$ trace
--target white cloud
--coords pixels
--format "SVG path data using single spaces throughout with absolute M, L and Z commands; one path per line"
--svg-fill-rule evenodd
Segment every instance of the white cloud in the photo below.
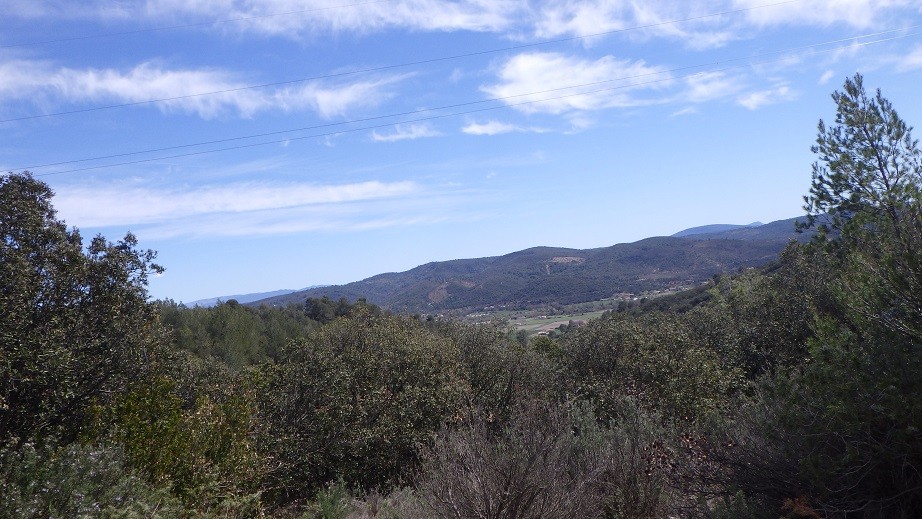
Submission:
M 667 1 L 663 2 L 632 2 L 635 27 L 646 27 L 638 34 L 650 37 L 663 37 L 682 42 L 684 45 L 697 49 L 702 49 L 719 47 L 742 37 L 737 26 L 729 22 L 729 18 L 721 16 L 709 16 L 725 10 L 721 2 L 684 2 Z
M 834 76 L 835 72 L 831 70 L 828 70 L 823 73 L 818 82 L 820 85 L 824 85 L 828 83 Z
M 677 117 L 686 115 L 690 115 L 698 113 L 697 108 L 693 107 L 686 107 L 670 114 L 673 117 Z
M 328 0 L 145 0 L 129 2 L 106 0 L 82 0 L 78 2 L 66 2 L 47 0 L 6 0 L 11 6 L 4 5 L 4 14 L 25 18 L 40 18 L 122 20 L 126 19 L 159 21 L 164 24 L 225 21 L 214 26 L 217 30 L 297 37 L 328 31 L 370 32 L 398 28 L 438 31 L 466 30 L 477 31 L 501 31 L 519 18 L 526 6 L 518 0 L 461 0 L 449 2 L 437 0 L 389 0 L 353 2 L 332 2 Z
M 155 104 L 163 111 L 177 111 L 210 118 L 233 111 L 245 118 L 266 110 L 297 110 L 312 109 L 325 118 L 341 115 L 352 109 L 376 105 L 391 95 L 386 87 L 407 77 L 398 75 L 339 84 L 319 84 L 315 82 L 278 89 L 250 89 L 229 72 L 217 69 L 184 69 L 172 70 L 153 62 L 142 63 L 129 70 L 56 68 L 47 62 L 20 60 L 0 61 L 0 102 L 11 100 L 26 100 L 48 106 L 55 106 L 65 103 L 135 103 L 158 99 L 169 99 Z M 195 95 L 209 92 L 219 92 L 207 95 Z
M 517 130 L 517 126 L 507 123 L 492 120 L 485 123 L 479 123 L 473 122 L 463 127 L 461 132 L 472 135 L 494 135 L 513 132 Z
M 433 129 L 428 124 L 396 124 L 393 131 L 389 133 L 380 133 L 376 130 L 371 133 L 372 139 L 376 142 L 392 142 L 439 136 L 439 132 Z
M 888 22 L 900 22 L 901 14 L 911 9 L 918 9 L 918 3 L 911 0 L 801 0 L 780 3 L 763 0 L 645 0 L 588 0 L 576 2 L 569 0 L 548 0 L 534 3 L 534 36 L 540 39 L 567 36 L 582 36 L 624 30 L 619 36 L 632 39 L 665 38 L 695 49 L 705 49 L 723 46 L 737 40 L 752 38 L 758 29 L 791 26 L 806 26 L 825 27 L 841 23 L 857 29 L 883 27 Z
M 174 19 L 178 16 L 215 20 L 239 19 L 239 21 L 220 24 L 218 29 L 230 32 L 246 31 L 261 34 L 291 37 L 313 36 L 323 32 L 376 32 L 394 28 L 405 28 L 413 30 L 442 31 L 464 30 L 497 32 L 506 29 L 523 10 L 524 4 L 515 0 L 463 0 L 451 2 L 436 0 L 394 0 L 331 4 L 328 0 L 239 0 L 225 1 L 203 0 L 148 0 L 143 7 L 144 14 L 154 19 Z
M 539 38 L 554 38 L 562 36 L 584 36 L 628 29 L 623 33 L 625 37 L 645 39 L 655 37 L 663 37 L 679 41 L 683 44 L 695 48 L 707 48 L 720 46 L 738 37 L 731 28 L 722 26 L 727 21 L 721 17 L 701 17 L 724 10 L 723 2 L 630 1 L 612 0 L 595 0 L 580 2 L 564 0 L 552 0 L 537 7 L 537 20 L 535 24 L 535 36 Z
M 669 82 L 671 75 L 662 67 L 648 66 L 642 61 L 618 60 L 611 56 L 606 56 L 593 61 L 567 56 L 557 53 L 522 53 L 508 60 L 500 67 L 498 74 L 499 83 L 480 87 L 493 98 L 500 98 L 509 105 L 523 112 L 543 112 L 557 114 L 573 111 L 595 110 L 607 108 L 636 106 L 647 102 L 636 98 L 632 94 L 642 89 L 654 89 Z
M 306 104 L 311 107 L 323 117 L 327 118 L 344 115 L 349 111 L 361 107 L 376 106 L 384 100 L 394 96 L 385 87 L 400 81 L 408 76 L 402 75 L 329 86 L 321 86 L 315 83 L 310 83 L 300 88 L 282 91 L 272 96 L 277 100 L 279 105 L 285 107 L 299 108 Z
M 575 112 L 567 115 L 567 119 L 570 124 L 570 129 L 564 133 L 568 134 L 575 134 L 593 127 L 596 123 L 594 119 L 585 115 L 585 112 Z
M 538 8 L 538 18 L 535 24 L 535 36 L 539 38 L 553 38 L 565 35 L 581 36 L 612 31 L 628 27 L 627 21 L 631 15 L 631 5 L 625 2 L 613 2 L 602 0 L 578 2 L 562 0 L 548 2 Z
M 322 232 L 340 232 L 361 231 L 391 227 L 415 225 L 439 221 L 447 219 L 432 211 L 417 211 L 423 214 L 407 214 L 405 205 L 392 202 L 367 202 L 361 208 L 348 206 L 322 207 L 301 207 L 284 209 L 268 212 L 220 215 L 210 214 L 182 222 L 162 222 L 147 226 L 136 232 L 147 240 L 186 237 L 208 238 L 213 237 L 242 237 Z
M 685 77 L 686 89 L 684 96 L 687 101 L 697 103 L 710 101 L 734 95 L 742 89 L 742 80 L 737 77 L 729 76 L 722 72 L 704 72 Z
M 104 227 L 120 225 L 142 225 L 214 215 L 226 216 L 247 213 L 270 213 L 276 210 L 342 204 L 409 196 L 419 191 L 419 186 L 410 181 L 386 183 L 371 181 L 351 184 L 325 185 L 306 183 L 275 184 L 252 182 L 215 186 L 175 188 L 155 188 L 125 184 L 65 187 L 56 189 L 55 205 L 60 214 L 71 224 L 81 227 Z
M 139 20 L 162 25 L 190 23 L 216 22 L 210 30 L 228 33 L 244 33 L 300 39 L 317 37 L 330 33 L 378 33 L 395 29 L 418 31 L 469 31 L 501 33 L 511 37 L 545 39 L 630 29 L 621 35 L 635 39 L 666 38 L 692 48 L 713 48 L 740 39 L 752 38 L 754 29 L 791 25 L 824 27 L 841 23 L 859 29 L 882 26 L 886 22 L 900 22 L 901 13 L 919 8 L 916 0 L 802 0 L 773 4 L 764 0 L 583 0 L 536 0 L 527 2 L 520 0 L 375 0 L 340 3 L 327 0 L 141 0 L 134 2 L 95 0 L 68 2 L 49 0 L 5 0 L 4 15 L 25 19 L 50 18 L 62 19 Z
M 516 132 L 521 132 L 542 133 L 547 130 L 535 127 L 524 127 L 498 121 L 491 120 L 484 123 L 471 122 L 461 129 L 462 132 L 471 135 L 495 135 Z
M 381 182 L 373 181 L 344 184 L 316 184 L 300 182 L 239 182 L 229 185 L 166 187 L 139 180 L 109 184 L 56 186 L 55 207 L 68 224 L 83 228 L 128 228 L 147 241 L 182 237 L 202 238 L 258 236 L 316 232 L 345 232 L 463 220 L 469 217 L 464 208 L 471 194 L 452 188 L 430 189 L 412 181 Z
M 835 24 L 844 24 L 860 29 L 864 29 L 877 26 L 896 9 L 914 5 L 910 0 L 800 0 L 770 7 L 751 9 L 746 12 L 747 21 L 755 26 L 785 25 L 828 26 Z M 764 0 L 734 0 L 734 8 L 750 8 L 765 5 Z
M 918 45 L 906 55 L 898 59 L 897 62 L 896 67 L 898 71 L 903 72 L 922 68 L 922 45 Z
M 746 94 L 737 99 L 737 103 L 748 109 L 755 110 L 764 106 L 790 100 L 795 97 L 794 93 L 787 85 L 782 85 L 774 88 L 758 91 Z

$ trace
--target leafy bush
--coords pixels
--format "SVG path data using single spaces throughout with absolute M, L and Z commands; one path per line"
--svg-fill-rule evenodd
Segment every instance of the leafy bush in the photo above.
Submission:
M 691 325 L 689 319 L 693 314 L 676 315 L 654 313 L 636 317 L 617 314 L 592 323 L 563 340 L 569 374 L 578 396 L 594 403 L 596 412 L 601 419 L 614 415 L 619 400 L 626 395 L 634 397 L 649 409 L 661 413 L 666 419 L 687 421 L 724 409 L 728 402 L 728 396 L 739 390 L 744 383 L 742 371 L 734 365 L 723 362 L 718 353 Z
M 350 318 L 334 320 L 307 340 L 293 343 L 283 364 L 266 367 L 260 405 L 263 424 L 263 452 L 275 460 L 275 467 L 269 475 L 270 494 L 280 503 L 307 498 L 328 483 L 340 478 L 351 487 L 362 489 L 389 486 L 410 475 L 419 461 L 419 448 L 430 441 L 431 436 L 458 408 L 463 389 L 456 345 L 425 330 L 417 320 L 361 313 Z
M 181 513 L 180 503 L 165 486 L 151 485 L 138 473 L 130 468 L 123 450 L 116 444 L 88 444 L 74 443 L 65 447 L 57 447 L 52 444 L 41 446 L 28 443 L 16 448 L 7 447 L 0 451 L 0 517 L 35 518 L 55 517 L 162 518 L 178 517 Z

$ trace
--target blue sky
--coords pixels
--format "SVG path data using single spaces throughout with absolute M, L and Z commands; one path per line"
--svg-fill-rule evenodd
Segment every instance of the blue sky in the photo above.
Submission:
M 5 22 L 0 41 L 0 167 L 7 171 L 28 169 L 54 188 L 59 216 L 88 236 L 101 233 L 113 240 L 132 230 L 145 248 L 155 249 L 167 271 L 149 285 L 152 296 L 187 301 L 222 295 L 347 282 L 432 261 L 498 255 L 538 245 L 590 248 L 627 242 L 703 224 L 766 222 L 798 215 L 809 182 L 817 120 L 835 117 L 830 93 L 858 71 L 869 88 L 880 88 L 910 125 L 922 121 L 918 92 L 922 73 L 922 2 L 897 0 L 531 1 L 495 0 L 162 0 L 130 1 L 0 0 Z

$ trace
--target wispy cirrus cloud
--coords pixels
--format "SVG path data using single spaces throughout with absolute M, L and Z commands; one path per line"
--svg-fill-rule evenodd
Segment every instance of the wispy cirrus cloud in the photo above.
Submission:
M 922 68 L 922 45 L 916 45 L 908 54 L 899 57 L 894 60 L 895 61 L 897 70 L 903 72 L 914 70 Z
M 767 105 L 774 104 L 794 99 L 796 96 L 794 91 L 786 85 L 778 85 L 778 86 L 768 89 L 751 92 L 741 96 L 737 99 L 737 103 L 750 110 L 755 110 Z
M 536 7 L 537 13 L 534 30 L 535 36 L 539 38 L 553 38 L 565 35 L 582 36 L 623 29 L 629 27 L 632 8 L 631 4 L 624 2 L 615 2 L 600 0 L 581 2 L 571 2 L 563 0 L 544 2 Z
M 643 60 L 633 61 L 616 59 L 612 56 L 605 56 L 593 61 L 557 53 L 520 53 L 499 66 L 497 83 L 483 86 L 481 90 L 495 98 L 500 98 L 518 110 L 528 113 L 540 112 L 558 114 L 575 111 L 597 110 L 606 108 L 636 106 L 647 102 L 634 96 L 637 91 L 655 89 L 668 83 L 672 77 L 664 67 L 648 66 Z
M 419 192 L 420 187 L 411 181 L 389 182 L 370 181 L 349 184 L 277 183 L 245 182 L 199 187 L 184 187 L 168 188 L 120 183 L 114 185 L 74 186 L 58 189 L 55 200 L 56 208 L 71 221 L 82 226 L 99 227 L 118 225 L 145 224 L 167 220 L 183 219 L 208 214 L 248 213 L 300 207 L 360 202 L 388 198 L 408 196 Z
M 701 103 L 729 97 L 734 95 L 741 91 L 745 85 L 742 78 L 728 74 L 724 72 L 702 72 L 686 77 L 684 80 L 685 85 L 684 100 L 695 103 Z
M 692 115 L 698 113 L 697 108 L 693 107 L 686 107 L 672 113 L 670 117 L 679 117 L 688 115 Z
M 865 29 L 878 26 L 904 8 L 918 8 L 918 3 L 908 0 L 805 0 L 761 7 L 766 5 L 765 0 L 733 0 L 732 7 L 739 9 L 750 9 L 744 13 L 748 24 L 759 26 L 799 25 L 804 26 L 827 26 L 835 24 L 842 24 L 861 29 Z
M 296 38 L 326 32 L 349 32 L 368 33 L 397 28 L 434 31 L 500 31 L 509 27 L 527 8 L 522 2 L 515 0 L 461 0 L 449 2 L 437 0 L 371 0 L 359 2 L 320 0 L 149 0 L 137 2 L 113 2 L 109 0 L 86 0 L 79 2 L 60 3 L 47 0 L 9 0 L 13 4 L 8 11 L 21 17 L 92 18 L 109 20 L 118 19 L 145 19 L 174 23 L 178 21 L 226 21 L 213 27 L 218 30 L 229 32 L 243 32 Z
M 452 217 L 445 209 L 454 203 L 451 193 L 434 193 L 413 181 L 382 182 L 372 181 L 342 184 L 283 182 L 238 182 L 229 184 L 198 186 L 164 186 L 143 182 L 122 181 L 103 185 L 70 185 L 56 188 L 55 206 L 61 216 L 70 224 L 83 228 L 129 227 L 151 240 L 181 236 L 247 236 L 319 231 L 342 231 L 411 224 Z
M 466 134 L 473 135 L 484 135 L 489 136 L 510 133 L 542 133 L 548 130 L 538 127 L 527 127 L 515 125 L 494 120 L 490 120 L 484 123 L 472 122 L 462 127 L 461 131 Z
M 442 134 L 424 122 L 418 124 L 395 124 L 391 132 L 383 133 L 376 130 L 372 131 L 371 136 L 372 140 L 376 142 L 393 142 L 407 140 L 413 140 L 422 138 L 435 137 Z
M 823 27 L 839 24 L 861 29 L 883 26 L 886 21 L 899 20 L 901 13 L 918 8 L 918 4 L 909 0 L 802 0 L 786 2 L 774 2 L 763 0 L 707 0 L 691 2 L 680 0 L 650 0 L 642 2 L 618 0 L 588 0 L 580 3 L 563 0 L 548 0 L 535 3 L 533 9 L 535 13 L 534 34 L 536 38 L 554 38 L 562 36 L 582 36 L 625 30 L 623 36 L 635 39 L 665 38 L 673 40 L 691 48 L 704 49 L 719 47 L 736 40 L 752 38 L 753 30 L 785 26 L 812 26 Z
M 739 39 L 751 38 L 753 30 L 784 26 L 827 26 L 839 24 L 861 29 L 881 26 L 887 21 L 899 21 L 901 14 L 920 8 L 915 0 L 802 0 L 787 2 L 774 2 L 766 0 L 647 0 L 642 2 L 625 0 L 537 0 L 530 2 L 515 0 L 371 0 L 359 2 L 333 2 L 326 0 L 146 0 L 135 2 L 114 2 L 110 0 L 84 0 L 80 2 L 63 2 L 52 0 L 6 0 L 3 14 L 27 19 L 48 18 L 61 19 L 148 20 L 162 24 L 222 22 L 201 29 L 300 39 L 330 33 L 370 34 L 396 29 L 419 31 L 464 31 L 487 32 L 537 39 L 579 36 L 629 29 L 623 36 L 636 39 L 665 38 L 693 48 L 714 48 Z
M 204 214 L 192 219 L 156 222 L 141 227 L 135 231 L 146 239 L 237 237 L 288 235 L 307 233 L 340 233 L 429 224 L 451 220 L 456 217 L 445 213 L 446 202 L 436 197 L 442 204 L 441 208 L 425 207 L 431 200 L 421 204 L 419 200 L 386 199 L 369 201 L 358 204 L 339 204 L 331 206 L 302 206 L 261 212 L 218 214 Z
M 29 19 L 37 19 L 41 18 L 70 20 L 75 19 L 105 19 L 137 17 L 141 14 L 139 5 L 131 6 L 122 2 L 113 2 L 105 0 L 86 0 L 78 2 L 65 2 L 53 0 L 6 0 L 3 5 L 5 16 Z
M 584 36 L 614 31 L 625 31 L 622 35 L 635 39 L 666 38 L 679 41 L 684 45 L 696 48 L 708 48 L 720 46 L 739 37 L 734 26 L 724 17 L 707 15 L 721 12 L 727 4 L 719 1 L 703 2 L 658 1 L 636 2 L 609 0 L 592 0 L 584 2 L 571 2 L 564 0 L 552 0 L 538 5 L 536 9 L 535 36 L 539 38 L 554 38 L 562 36 Z
M 392 96 L 388 87 L 404 79 L 407 75 L 393 75 L 351 82 L 331 83 L 310 82 L 300 85 L 281 88 L 250 88 L 231 72 L 212 68 L 190 69 L 170 69 L 157 62 L 142 63 L 128 70 L 56 67 L 49 62 L 13 59 L 0 62 L 0 103 L 7 101 L 28 101 L 49 107 L 72 103 L 141 103 L 157 99 L 165 99 L 152 104 L 163 111 L 189 113 L 205 118 L 234 113 L 242 117 L 250 117 L 259 112 L 274 110 L 288 111 L 311 110 L 326 118 L 342 115 L 351 110 L 375 105 Z

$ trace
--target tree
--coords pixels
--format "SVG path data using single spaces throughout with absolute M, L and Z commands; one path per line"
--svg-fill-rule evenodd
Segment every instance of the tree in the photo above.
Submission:
M 922 152 L 911 134 L 912 128 L 900 118 L 890 102 L 878 90 L 873 98 L 865 93 L 862 77 L 858 74 L 845 81 L 844 90 L 831 95 L 837 106 L 836 125 L 827 128 L 820 120 L 817 144 L 812 148 L 821 160 L 813 165 L 813 178 L 810 194 L 805 198 L 810 224 L 821 214 L 828 212 L 833 229 L 841 231 L 843 240 L 833 242 L 844 269 L 839 285 L 848 307 L 864 326 L 882 325 L 917 341 L 922 340 L 922 203 Z
M 267 495 L 281 505 L 301 499 L 339 478 L 350 487 L 368 489 L 385 487 L 406 478 L 419 464 L 419 449 L 459 407 L 464 385 L 459 375 L 458 349 L 451 342 L 428 331 L 416 319 L 391 317 L 360 309 L 350 317 L 333 320 L 308 339 L 292 342 L 280 363 L 266 366 L 261 375 L 264 385 L 259 393 L 261 418 L 265 427 L 263 442 L 265 450 L 277 461 L 268 476 Z
M 51 201 L 53 190 L 27 173 L 0 176 L 0 445 L 21 443 L 27 439 L 55 434 L 66 441 L 75 437 L 89 405 L 120 390 L 146 366 L 155 340 L 156 318 L 146 290 L 149 274 L 163 271 L 154 261 L 155 252 L 137 249 L 137 239 L 130 233 L 115 244 L 98 235 L 85 248 L 78 230 L 66 228 L 65 223 L 57 219 Z
M 753 405 L 743 407 L 739 421 L 742 432 L 723 444 L 734 446 L 736 461 L 730 463 L 736 484 L 745 491 L 775 499 L 804 497 L 815 509 L 830 517 L 922 517 L 922 286 L 922 209 L 919 195 L 922 184 L 922 156 L 908 126 L 879 91 L 871 98 L 865 92 L 860 74 L 846 81 L 843 91 L 832 94 L 837 106 L 836 125 L 827 127 L 820 121 L 811 191 L 805 198 L 811 222 L 826 213 L 830 222 L 819 229 L 839 231 L 838 239 L 825 239 L 825 247 L 809 247 L 814 264 L 828 269 L 828 302 L 812 316 L 812 337 L 808 340 L 809 358 L 801 367 L 768 379 L 756 392 Z
M 847 231 L 856 226 L 849 226 L 848 222 L 853 221 L 859 226 L 871 219 L 885 218 L 892 225 L 896 226 L 906 205 L 918 201 L 920 181 L 922 177 L 922 152 L 911 135 L 911 128 L 900 118 L 890 102 L 877 90 L 876 95 L 869 98 L 864 89 L 862 76 L 857 74 L 845 82 L 843 91 L 831 94 L 837 105 L 835 124 L 828 127 L 821 119 L 818 125 L 818 136 L 812 151 L 819 155 L 819 161 L 814 163 L 810 193 L 804 197 L 809 226 L 818 216 L 829 214 L 832 229 Z M 829 226 L 824 224 L 820 230 L 829 230 Z

